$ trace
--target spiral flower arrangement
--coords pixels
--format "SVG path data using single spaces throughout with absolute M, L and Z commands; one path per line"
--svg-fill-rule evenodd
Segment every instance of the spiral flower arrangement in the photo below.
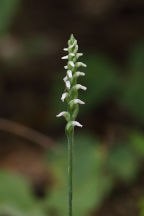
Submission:
M 67 111 L 64 111 L 58 114 L 57 117 L 59 117 L 64 116 L 67 122 L 68 122 L 66 126 L 66 131 L 69 132 L 69 130 L 72 130 L 74 126 L 82 127 L 82 125 L 78 122 L 74 120 L 76 119 L 78 112 L 79 108 L 79 104 L 85 104 L 84 102 L 79 99 L 78 98 L 78 90 L 83 89 L 81 90 L 85 90 L 88 89 L 84 86 L 80 84 L 77 84 L 77 81 L 80 76 L 85 76 L 85 73 L 83 72 L 78 71 L 79 67 L 86 67 L 86 64 L 83 63 L 78 61 L 79 57 L 80 57 L 84 54 L 80 53 L 78 53 L 78 46 L 77 41 L 72 34 L 68 43 L 68 48 L 64 48 L 64 51 L 67 51 L 68 53 L 69 54 L 61 58 L 64 59 L 68 60 L 67 65 L 63 67 L 67 70 L 66 75 L 63 79 L 65 83 L 66 89 L 67 90 L 63 93 L 61 98 L 62 102 L 66 101 L 67 103 Z
M 67 65 L 63 67 L 66 69 L 66 75 L 63 79 L 65 84 L 65 92 L 63 93 L 61 98 L 62 102 L 66 101 L 67 105 L 67 111 L 63 111 L 58 114 L 57 117 L 61 117 L 62 116 L 66 119 L 67 123 L 65 129 L 68 140 L 68 187 L 69 207 L 69 216 L 72 216 L 72 173 L 73 155 L 73 151 L 74 129 L 75 126 L 82 127 L 82 126 L 76 119 L 79 109 L 79 104 L 85 104 L 83 101 L 78 98 L 78 91 L 80 90 L 84 90 L 84 92 L 87 88 L 86 87 L 82 85 L 77 83 L 79 77 L 81 76 L 85 76 L 85 73 L 80 71 L 79 70 L 80 67 L 86 67 L 86 63 L 85 65 L 84 63 L 79 61 L 79 59 L 83 54 L 78 52 L 78 46 L 77 41 L 72 34 L 69 39 L 68 42 L 68 47 L 63 50 L 69 53 L 61 59 L 67 60 Z

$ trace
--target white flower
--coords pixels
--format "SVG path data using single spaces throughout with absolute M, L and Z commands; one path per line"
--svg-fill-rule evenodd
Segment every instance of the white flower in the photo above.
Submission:
M 73 87 L 77 89 L 87 90 L 87 87 L 84 86 L 80 84 L 77 84 Z
M 62 94 L 61 99 L 64 103 L 65 98 L 68 96 L 68 93 L 66 92 Z
M 77 55 L 77 59 L 78 58 L 84 55 L 82 54 L 84 53 L 77 53 L 76 57 Z
M 87 67 L 87 65 L 81 62 L 77 62 L 77 67 L 83 66 L 81 67 Z
M 70 89 L 71 86 L 70 81 L 66 81 L 65 83 L 67 88 Z
M 66 75 L 63 79 L 65 83 L 68 79 L 68 78 Z
M 73 62 L 74 61 L 69 61 L 69 63 L 73 68 L 75 66 Z
M 72 104 L 74 103 L 75 104 L 84 104 L 86 103 L 79 99 L 74 99 L 69 102 Z
M 60 59 L 68 59 L 68 55 L 64 56 Z
M 69 57 L 70 56 L 74 57 L 76 55 L 73 53 L 69 53 Z
M 64 69 L 68 69 L 68 68 L 67 64 L 65 67 L 64 65 Z
M 68 112 L 64 111 L 62 112 L 61 112 L 57 115 L 55 116 L 58 117 L 59 117 L 67 115 L 67 113 Z
M 70 70 L 67 71 L 67 76 L 70 78 L 72 78 L 72 71 Z
M 78 71 L 75 73 L 77 77 L 81 76 L 85 76 L 85 73 L 83 72 Z
M 68 48 L 65 48 L 62 50 L 67 51 L 68 51 Z
M 72 121 L 71 124 L 73 126 L 84 127 L 77 121 Z

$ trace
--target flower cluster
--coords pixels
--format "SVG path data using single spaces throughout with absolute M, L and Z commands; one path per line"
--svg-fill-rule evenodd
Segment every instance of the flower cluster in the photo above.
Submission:
M 78 53 L 78 48 L 77 41 L 74 37 L 72 34 L 68 42 L 68 48 L 64 48 L 64 51 L 67 51 L 68 53 L 69 54 L 61 58 L 64 59 L 66 59 L 68 61 L 66 66 L 63 67 L 67 70 L 66 75 L 63 79 L 65 83 L 66 89 L 61 98 L 62 102 L 66 101 L 67 103 L 67 111 L 64 111 L 58 114 L 57 117 L 59 117 L 64 116 L 67 122 L 66 129 L 68 131 L 74 127 L 75 126 L 82 127 L 82 125 L 78 122 L 74 120 L 76 119 L 78 112 L 79 108 L 79 104 L 85 104 L 84 102 L 79 99 L 78 98 L 78 90 L 80 89 L 84 90 L 88 89 L 84 86 L 80 84 L 77 84 L 77 81 L 80 76 L 85 76 L 85 73 L 83 72 L 78 71 L 79 67 L 86 67 L 86 64 L 83 63 L 78 61 L 79 57 L 80 57 L 84 54 L 80 53 Z

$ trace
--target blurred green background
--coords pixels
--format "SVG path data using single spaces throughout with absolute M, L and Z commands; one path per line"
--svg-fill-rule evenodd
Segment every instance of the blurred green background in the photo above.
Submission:
M 74 148 L 74 216 L 144 216 L 144 91 L 144 0 L 75 0 L 71 1 L 61 0 L 0 0 L 0 136 L 0 216 L 67 216 L 67 142 L 64 132 L 65 120 L 56 119 L 56 114 L 63 109 L 60 99 L 64 86 L 62 79 L 65 72 L 63 68 L 64 64 L 60 57 L 64 55 L 63 50 L 71 33 L 73 33 L 78 40 L 80 51 L 84 53 L 82 60 L 88 66 L 85 70 L 86 76 L 79 81 L 88 88 L 87 92 L 80 93 L 80 98 L 86 102 L 85 106 L 81 107 L 78 120 L 84 125 L 83 129 L 76 129 Z

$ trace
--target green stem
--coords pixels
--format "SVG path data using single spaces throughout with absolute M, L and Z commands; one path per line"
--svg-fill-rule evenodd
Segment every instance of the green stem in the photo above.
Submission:
M 74 129 L 67 135 L 68 139 L 68 208 L 69 214 L 67 215 L 72 216 L 72 206 L 73 190 L 73 180 L 72 182 L 73 178 L 73 141 L 74 133 Z

